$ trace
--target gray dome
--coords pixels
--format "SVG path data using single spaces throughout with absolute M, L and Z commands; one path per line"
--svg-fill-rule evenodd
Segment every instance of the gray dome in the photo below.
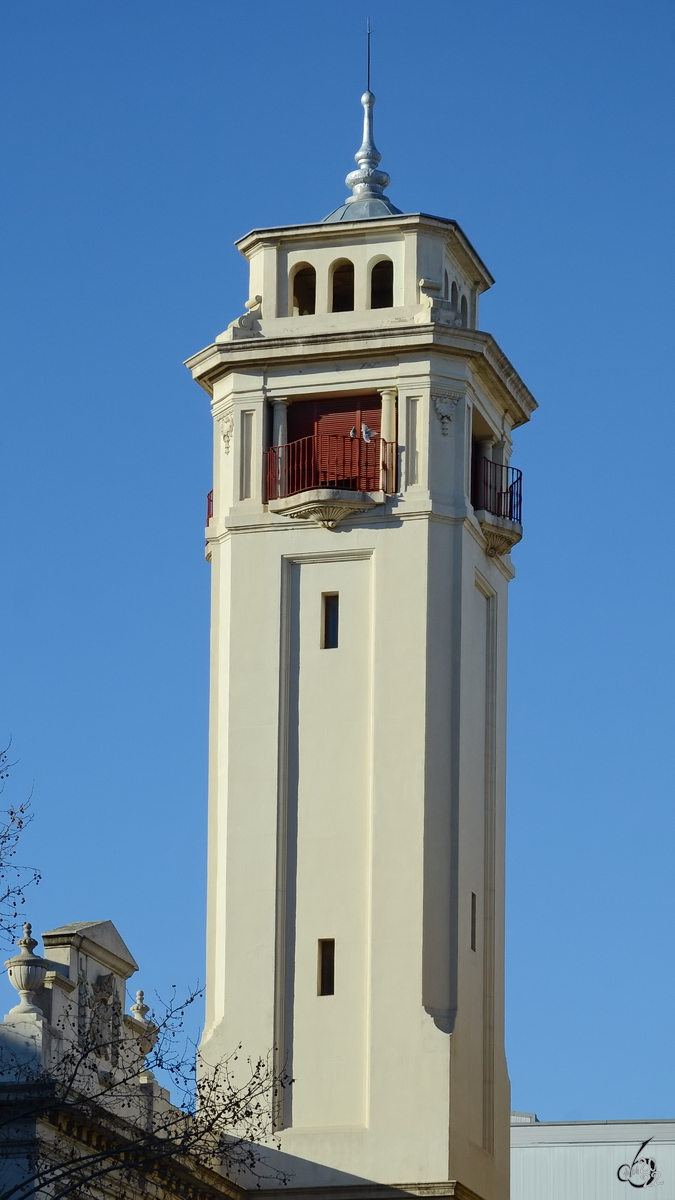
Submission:
M 401 210 L 397 209 L 386 196 L 374 198 L 369 198 L 361 200 L 351 200 L 333 211 L 321 223 L 329 223 L 375 219 L 396 215 L 401 215 Z

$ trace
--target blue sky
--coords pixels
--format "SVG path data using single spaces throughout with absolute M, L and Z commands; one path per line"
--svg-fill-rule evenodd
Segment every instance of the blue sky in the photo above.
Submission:
M 211 481 L 208 403 L 181 364 L 240 312 L 246 295 L 245 265 L 231 243 L 252 227 L 318 220 L 341 202 L 359 138 L 365 15 L 372 19 L 376 136 L 397 207 L 457 218 L 497 279 L 480 316 L 541 402 L 531 426 L 518 433 L 513 462 L 524 469 L 525 538 L 514 554 L 518 575 L 511 592 L 509 753 L 508 1048 L 514 1106 L 551 1120 L 675 1116 L 673 914 L 674 906 L 672 432 L 674 8 L 661 0 L 511 1 L 413 7 L 396 0 L 333 4 L 158 0 L 11 4 L 0 5 L 3 192 L 1 563 L 2 678 L 0 733 L 15 739 L 14 798 L 34 787 L 35 818 L 23 854 L 44 871 L 29 910 L 38 931 L 76 919 L 113 918 L 143 968 L 138 983 L 151 993 L 202 978 L 209 570 L 203 559 L 204 502 Z

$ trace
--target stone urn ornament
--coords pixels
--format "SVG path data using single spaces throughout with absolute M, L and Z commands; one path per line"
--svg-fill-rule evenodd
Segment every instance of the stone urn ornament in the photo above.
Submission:
M 17 940 L 17 944 L 20 948 L 20 953 L 5 962 L 11 984 L 20 993 L 20 1002 L 9 1011 L 13 1013 L 37 1014 L 43 1016 L 42 1011 L 35 1003 L 35 994 L 43 985 L 49 965 L 44 959 L 32 953 L 38 942 L 32 936 L 32 925 L 26 922 L 23 927 L 23 937 Z

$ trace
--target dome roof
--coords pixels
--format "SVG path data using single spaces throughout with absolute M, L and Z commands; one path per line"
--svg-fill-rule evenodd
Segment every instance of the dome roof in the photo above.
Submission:
M 400 210 L 395 207 L 386 196 L 360 199 L 354 198 L 336 209 L 323 219 L 323 223 L 357 221 L 381 218 L 396 215 L 402 215 Z

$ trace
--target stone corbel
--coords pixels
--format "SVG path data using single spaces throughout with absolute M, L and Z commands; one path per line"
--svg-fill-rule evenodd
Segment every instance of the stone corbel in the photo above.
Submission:
M 425 324 L 432 322 L 432 311 L 437 294 L 441 286 L 434 281 L 427 279 L 420 279 L 418 282 L 419 296 L 418 302 L 420 309 L 414 317 L 415 324 Z
M 260 325 L 262 296 L 256 295 L 253 299 L 246 301 L 245 306 L 247 311 L 229 324 L 226 331 L 216 338 L 216 343 L 221 342 L 261 336 Z
M 462 397 L 463 393 L 444 390 L 443 391 L 432 389 L 431 396 L 435 412 L 441 424 L 441 428 L 443 436 L 447 436 L 450 431 L 450 425 L 452 420 L 458 403 Z
M 234 427 L 234 413 L 233 408 L 229 408 L 219 419 L 221 434 L 224 445 L 225 453 L 229 454 Z
M 261 317 L 261 312 L 262 296 L 257 295 L 253 298 L 245 302 L 246 313 L 239 317 L 227 327 L 231 329 L 238 328 L 249 330 L 253 329 L 255 322 Z

